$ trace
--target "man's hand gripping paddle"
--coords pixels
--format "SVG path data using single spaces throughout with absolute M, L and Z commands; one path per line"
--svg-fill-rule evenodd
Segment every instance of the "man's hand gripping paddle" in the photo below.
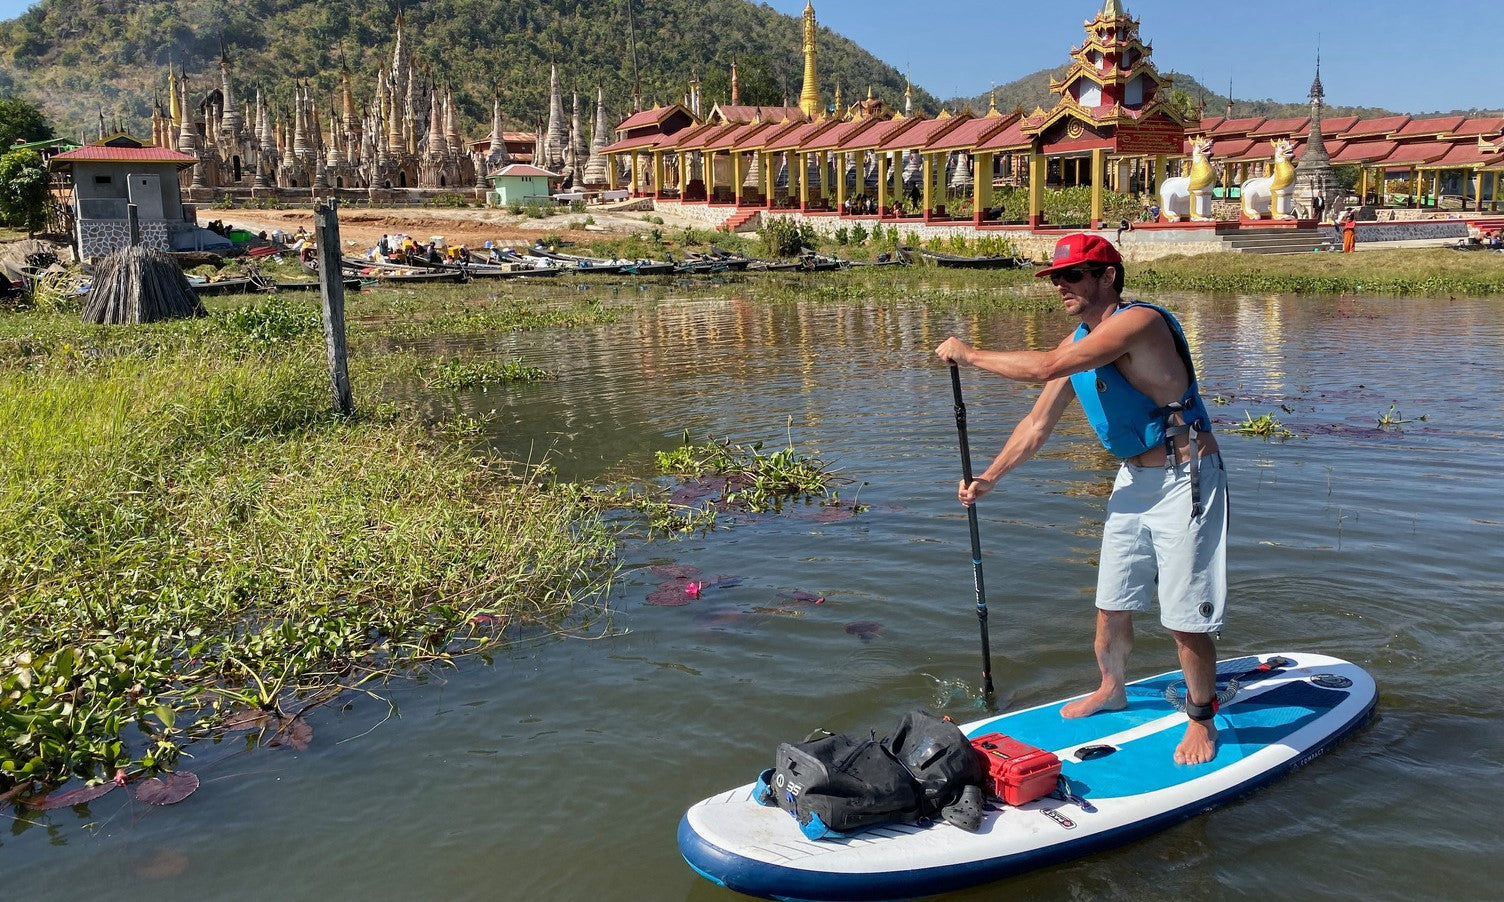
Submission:
M 990 646 L 988 631 L 988 614 L 986 605 L 976 504 L 967 506 L 970 532 L 976 599 L 976 606 L 980 629 L 983 669 L 983 693 L 990 699 L 995 692 L 991 673 Z M 954 397 L 954 411 L 958 432 L 963 478 L 968 486 L 973 480 L 966 422 L 966 413 L 957 364 L 953 362 L 949 365 Z

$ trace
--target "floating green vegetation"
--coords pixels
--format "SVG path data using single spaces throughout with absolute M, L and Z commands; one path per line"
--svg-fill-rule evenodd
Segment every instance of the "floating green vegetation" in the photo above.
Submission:
M 525 635 L 576 624 L 612 573 L 613 540 L 599 509 L 579 491 L 524 468 L 448 443 L 390 404 L 348 421 L 332 414 L 321 344 L 298 308 L 271 298 L 198 320 L 129 328 L 81 326 L 73 315 L 30 312 L 0 320 L 0 796 L 75 778 L 98 779 L 170 767 L 184 745 L 232 720 L 273 719 L 293 736 L 301 709 L 321 699 Z
M 1396 404 L 1391 404 L 1387 412 L 1379 415 L 1377 422 L 1378 428 L 1382 430 L 1393 429 L 1397 430 L 1403 425 L 1413 421 L 1405 418 L 1397 409 Z M 1422 415 L 1416 419 L 1420 421 L 1427 421 L 1428 415 Z
M 1235 434 L 1249 435 L 1267 438 L 1277 438 L 1282 439 L 1295 437 L 1296 433 L 1283 426 L 1279 420 L 1274 417 L 1272 413 L 1266 413 L 1257 418 L 1253 418 L 1251 414 L 1245 411 L 1245 422 L 1233 427 L 1229 431 Z
M 418 375 L 429 388 L 454 391 L 475 389 L 509 382 L 533 382 L 554 379 L 554 375 L 542 369 L 525 364 L 521 359 L 465 361 L 456 356 L 420 370 Z
M 685 479 L 717 479 L 724 483 L 722 501 L 727 507 L 754 512 L 779 511 L 786 500 L 839 504 L 839 498 L 833 487 L 839 479 L 822 461 L 799 453 L 790 441 L 785 447 L 765 455 L 762 441 L 746 446 L 710 439 L 702 444 L 692 444 L 687 429 L 678 448 L 656 453 L 659 472 Z

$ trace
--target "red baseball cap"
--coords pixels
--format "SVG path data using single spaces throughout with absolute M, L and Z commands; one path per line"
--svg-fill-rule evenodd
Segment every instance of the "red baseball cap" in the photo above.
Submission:
M 1044 277 L 1053 272 L 1084 264 L 1121 265 L 1122 258 L 1116 247 L 1109 241 L 1093 234 L 1075 233 L 1064 237 L 1057 242 L 1050 266 L 1036 272 L 1036 277 Z

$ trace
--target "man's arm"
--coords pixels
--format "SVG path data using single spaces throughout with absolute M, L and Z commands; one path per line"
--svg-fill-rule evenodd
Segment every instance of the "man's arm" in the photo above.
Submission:
M 969 486 L 962 480 L 958 490 L 958 499 L 967 506 L 993 489 L 998 480 L 1018 466 L 1033 457 L 1046 442 L 1070 401 L 1075 397 L 1074 389 L 1068 378 L 1061 377 L 1048 382 L 1030 411 L 1014 429 L 1003 448 L 983 473 L 976 477 Z
M 948 362 L 969 364 L 1019 382 L 1047 382 L 1108 364 L 1127 354 L 1148 337 L 1162 320 L 1155 311 L 1142 307 L 1128 309 L 1107 318 L 1078 342 L 1068 336 L 1051 351 L 986 351 L 972 347 L 958 338 L 950 337 L 936 349 L 936 354 Z

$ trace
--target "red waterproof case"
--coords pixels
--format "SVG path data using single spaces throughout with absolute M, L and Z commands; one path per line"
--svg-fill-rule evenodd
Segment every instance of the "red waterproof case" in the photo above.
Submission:
M 983 761 L 991 785 L 987 787 L 992 795 L 1011 805 L 1018 806 L 1043 797 L 1054 791 L 1062 769 L 1060 760 L 1054 753 L 1025 744 L 1000 733 L 992 733 L 970 739 L 971 744 Z

